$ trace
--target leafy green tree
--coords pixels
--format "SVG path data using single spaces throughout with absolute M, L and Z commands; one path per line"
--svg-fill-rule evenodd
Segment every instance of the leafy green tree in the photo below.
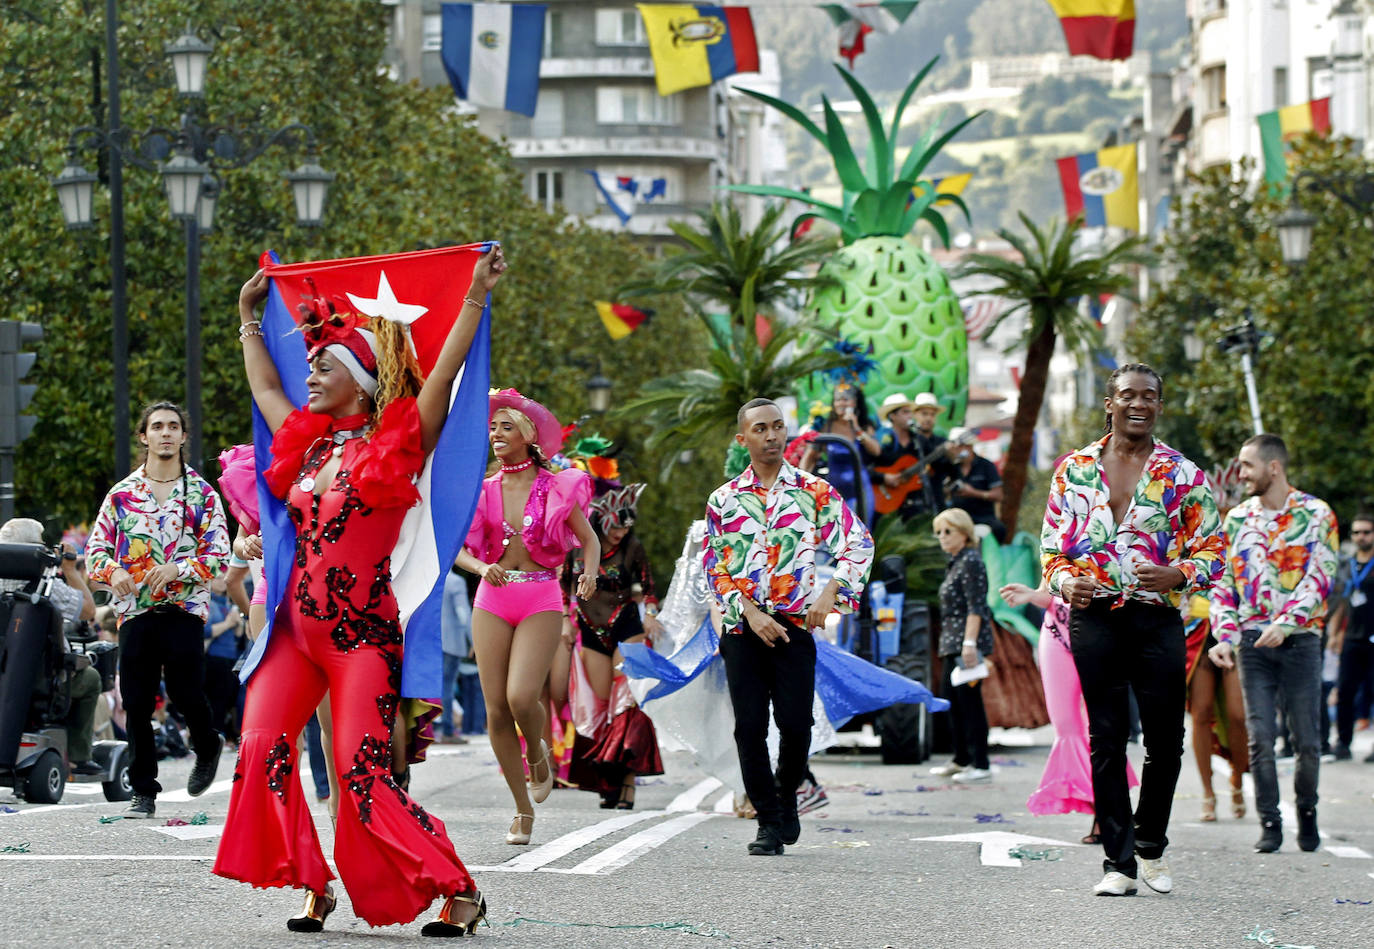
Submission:
M 647 277 L 628 283 L 618 294 L 623 298 L 668 295 L 679 296 L 695 311 L 712 346 L 706 368 L 691 368 L 650 380 L 614 414 L 619 419 L 642 418 L 653 428 L 646 442 L 649 449 L 670 445 L 676 450 L 701 450 L 708 459 L 718 458 L 735 426 L 738 408 L 753 397 L 776 398 L 792 394 L 800 381 L 843 362 L 833 350 L 808 351 L 797 344 L 821 332 L 808 321 L 784 322 L 776 316 L 783 305 L 795 310 L 809 291 L 828 282 L 812 273 L 836 246 L 829 238 L 808 238 L 789 243 L 784 205 L 769 205 L 755 229 L 744 227 L 738 208 L 723 201 L 700 213 L 697 227 L 675 221 L 669 225 L 686 246 L 668 254 Z M 723 323 L 715 317 L 723 311 L 728 317 Z
M 1035 427 L 1042 407 L 1051 358 L 1060 339 L 1070 351 L 1086 354 L 1100 344 L 1101 332 L 1091 318 L 1079 313 L 1080 298 L 1127 293 L 1134 280 L 1125 268 L 1151 260 L 1140 237 L 1128 238 L 1104 250 L 1075 246 L 1080 235 L 1081 217 L 1063 224 L 1056 218 L 1043 230 L 1023 213 L 1020 217 L 1030 239 L 1003 229 L 997 233 L 1020 254 L 1020 261 L 983 253 L 970 255 L 961 270 L 961 275 L 987 277 L 997 282 L 987 292 L 1004 298 L 1012 305 L 997 319 L 997 323 L 1025 313 L 1028 325 L 1018 345 L 1027 348 L 1009 448 L 1003 465 L 1004 498 L 1001 513 L 1004 523 L 1016 526 L 1025 487 Z
M 1132 355 L 1158 368 L 1165 379 L 1165 410 L 1159 436 L 1206 466 L 1227 464 L 1252 432 L 1239 359 L 1213 345 L 1249 311 L 1267 339 L 1255 363 L 1263 426 L 1286 439 L 1292 459 L 1290 477 L 1294 484 L 1329 501 L 1343 521 L 1371 501 L 1367 448 L 1374 436 L 1374 331 L 1368 316 L 1374 281 L 1366 262 L 1374 255 L 1374 233 L 1364 212 L 1347 205 L 1330 190 L 1300 188 L 1297 201 L 1318 220 L 1307 265 L 1291 273 L 1282 263 L 1275 224 L 1288 199 L 1262 185 L 1256 188 L 1253 163 L 1211 169 L 1195 178 L 1166 235 L 1162 253 L 1170 279 L 1145 305 L 1131 335 Z M 1338 189 L 1374 172 L 1374 166 L 1349 139 L 1325 140 L 1310 136 L 1295 143 L 1290 168 L 1311 171 Z M 1190 334 L 1203 342 L 1200 361 L 1188 360 L 1184 340 Z
M 256 124 L 269 130 L 302 120 L 318 134 L 321 164 L 336 173 L 322 229 L 313 233 L 297 226 L 284 173 L 303 157 L 275 147 L 246 168 L 223 172 L 224 190 L 202 261 L 206 475 L 216 475 L 215 453 L 249 436 L 249 400 L 236 333 L 237 290 L 269 247 L 288 261 L 393 252 L 490 238 L 503 240 L 513 267 L 496 296 L 492 379 L 544 401 L 566 420 L 584 411 L 584 381 L 598 365 L 623 395 L 670 366 L 703 362 L 706 344 L 688 331 L 692 318 L 681 306 L 663 305 L 651 326 L 612 346 L 592 305 L 636 272 L 648 257 L 630 239 L 570 222 L 531 203 L 505 147 L 479 134 L 471 117 L 455 115 L 451 91 L 396 84 L 380 68 L 391 10 L 378 3 L 284 4 L 262 0 L 121 0 L 119 45 L 124 125 L 132 129 L 175 125 L 179 107 L 163 47 L 180 35 L 189 17 L 214 48 L 206 79 L 206 114 L 217 123 Z M 63 166 L 69 132 L 104 115 L 103 5 L 89 0 L 7 3 L 0 14 L 0 248 L 0 278 L 11 318 L 38 321 L 47 332 L 31 377 L 40 387 L 32 409 L 41 423 L 19 449 L 17 511 L 64 524 L 89 520 L 111 480 L 114 456 L 112 422 L 108 192 L 98 186 L 94 229 L 65 232 L 49 178 Z M 184 254 L 180 227 L 169 218 L 161 184 L 152 173 L 125 166 L 132 415 L 149 399 L 183 397 Z M 666 513 L 655 559 L 673 562 L 692 503 Z M 626 449 L 622 457 L 630 481 L 659 466 L 659 458 Z M 701 472 L 679 465 L 670 484 L 694 493 Z M 607 433 L 638 447 L 644 427 L 623 423 Z M 95 153 L 81 153 L 82 164 L 104 173 Z

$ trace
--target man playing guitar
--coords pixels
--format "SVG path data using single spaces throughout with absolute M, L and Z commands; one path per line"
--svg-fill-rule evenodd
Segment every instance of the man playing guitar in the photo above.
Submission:
M 879 438 L 881 451 L 874 468 L 875 507 L 881 514 L 897 510 L 903 518 L 935 513 L 944 509 L 943 483 L 954 471 L 945 456 L 948 450 L 946 439 L 934 431 L 936 418 L 945 409 L 932 393 L 919 393 L 913 401 L 900 394 L 889 395 L 876 413 L 886 424 Z

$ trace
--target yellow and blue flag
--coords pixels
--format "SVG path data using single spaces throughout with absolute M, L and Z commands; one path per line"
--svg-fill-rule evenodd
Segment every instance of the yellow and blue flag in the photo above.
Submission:
M 751 15 L 748 7 L 730 7 L 678 4 L 638 4 L 655 67 L 656 84 L 661 97 L 690 88 L 706 85 L 734 74 L 759 71 L 759 54 Z
M 1081 215 L 1087 227 L 1114 227 L 1139 233 L 1139 199 L 1137 146 L 1133 143 L 1058 159 L 1057 164 L 1068 219 Z

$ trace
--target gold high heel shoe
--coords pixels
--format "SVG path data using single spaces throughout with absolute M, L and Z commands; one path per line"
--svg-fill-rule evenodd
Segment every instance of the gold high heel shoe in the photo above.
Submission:
M 1214 822 L 1217 820 L 1215 811 L 1216 805 L 1216 798 L 1213 796 L 1204 796 L 1202 800 L 1200 817 L 1200 821 L 1205 822 Z
M 1231 807 L 1233 815 L 1236 819 L 1244 818 L 1246 814 L 1246 805 L 1244 797 L 1243 788 L 1233 787 L 1231 790 Z
M 479 922 L 491 927 L 487 918 L 487 906 L 484 896 L 478 891 L 474 891 L 472 896 L 455 895 L 448 897 L 439 912 L 437 919 L 426 924 L 421 931 L 422 936 L 451 937 L 460 937 L 473 935 Z M 452 915 L 456 904 L 474 905 L 477 909 L 476 915 L 466 923 L 455 922 Z
M 304 907 L 302 913 L 287 920 L 287 929 L 293 932 L 308 933 L 320 933 L 328 916 L 337 907 L 337 899 L 334 895 L 331 887 L 327 886 L 322 893 L 307 889 Z
M 534 815 L 518 813 L 512 820 L 512 830 L 506 834 L 506 843 L 512 845 L 527 845 L 530 841 L 533 827 Z M 529 830 L 521 833 L 519 829 L 525 819 L 529 821 Z
M 529 778 L 527 785 L 534 803 L 543 803 L 550 794 L 553 784 L 553 775 L 549 751 L 547 744 L 541 738 L 540 745 L 542 756 L 541 762 L 546 772 L 544 779 L 538 782 L 533 780 L 535 765 L 532 761 L 528 762 L 529 766 Z

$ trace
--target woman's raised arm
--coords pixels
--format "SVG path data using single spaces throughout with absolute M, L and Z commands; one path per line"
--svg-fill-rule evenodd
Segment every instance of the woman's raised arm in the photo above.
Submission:
M 493 290 L 507 267 L 500 244 L 493 244 L 489 250 L 479 258 L 475 266 L 471 284 L 448 336 L 417 398 L 417 407 L 421 421 L 423 450 L 428 454 L 436 445 L 449 409 L 452 386 L 465 361 L 480 322 L 483 303 L 487 294 Z
M 253 397 L 271 431 L 275 433 L 295 407 L 284 392 L 279 375 L 267 349 L 261 328 L 261 323 L 255 315 L 255 307 L 267 296 L 269 279 L 260 268 L 242 287 L 239 298 L 240 338 L 244 353 L 245 370 Z

